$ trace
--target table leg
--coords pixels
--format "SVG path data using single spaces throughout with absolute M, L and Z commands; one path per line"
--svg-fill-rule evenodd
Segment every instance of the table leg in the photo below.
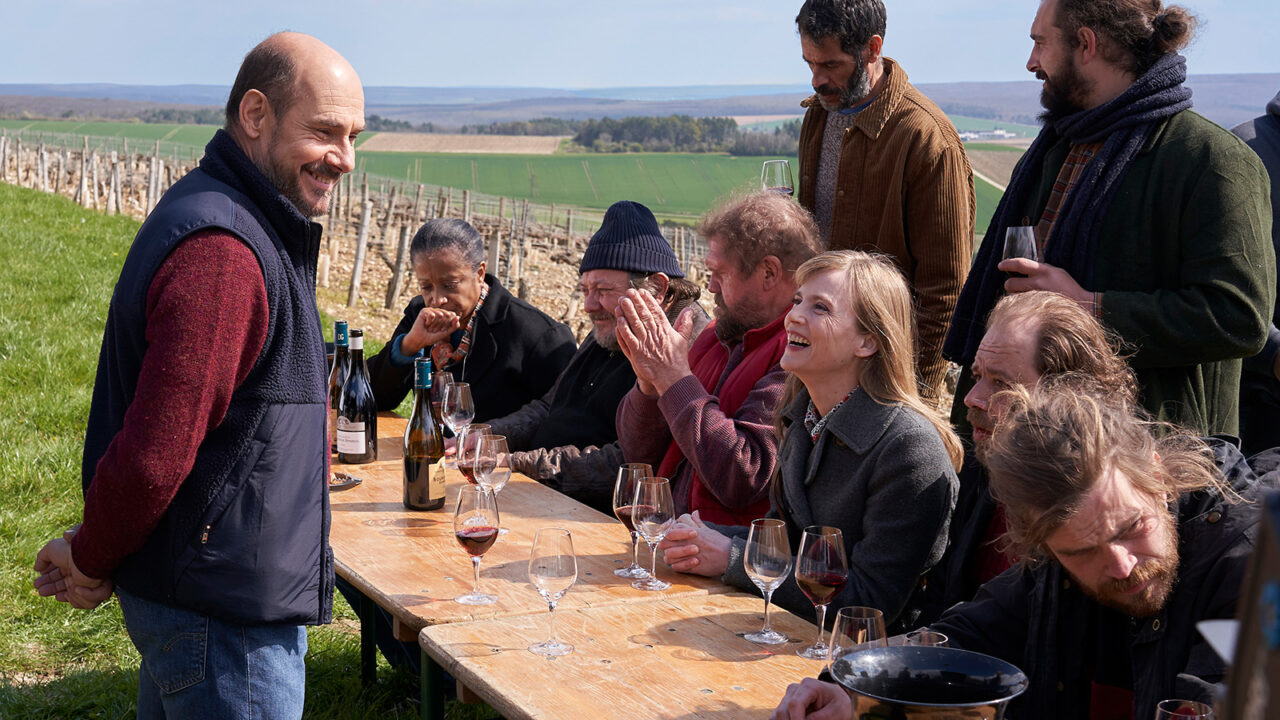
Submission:
M 358 614 L 360 621 L 361 653 L 361 678 L 364 686 L 373 685 L 376 681 L 376 606 L 372 599 L 366 595 L 362 595 L 359 603 Z
M 442 667 L 428 655 L 425 651 L 420 649 L 420 658 L 421 676 L 420 680 L 421 704 L 421 717 L 425 720 L 444 720 L 444 705 L 443 701 L 444 689 L 444 675 Z

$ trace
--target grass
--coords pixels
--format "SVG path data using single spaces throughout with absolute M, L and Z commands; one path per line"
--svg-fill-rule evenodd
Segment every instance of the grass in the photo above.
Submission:
M 88 613 L 34 594 L 32 563 L 41 545 L 81 518 L 80 465 L 82 443 L 107 303 L 138 222 L 84 211 L 63 198 L 0 183 L 0 296 L 6 299 L 0 323 L 0 457 L 0 579 L 0 717 L 10 718 L 132 718 L 137 687 L 137 656 L 125 633 L 118 605 L 113 600 Z M 341 596 L 335 597 L 335 624 L 309 629 L 306 717 L 332 720 L 416 717 L 417 680 L 380 662 L 378 683 L 366 689 L 360 685 L 358 623 Z M 447 703 L 447 716 L 461 720 L 495 716 L 487 707 Z

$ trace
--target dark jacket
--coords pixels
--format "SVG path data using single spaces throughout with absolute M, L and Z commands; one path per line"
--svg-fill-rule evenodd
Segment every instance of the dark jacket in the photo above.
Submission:
M 635 383 L 635 373 L 622 351 L 611 351 L 599 346 L 591 333 L 583 342 L 563 372 L 545 395 L 530 402 L 516 412 L 490 421 L 494 433 L 506 436 L 512 453 L 512 469 L 525 474 L 603 512 L 612 513 L 612 493 L 616 472 L 623 460 L 614 421 L 618 404 Z
M 785 519 L 792 553 L 798 551 L 803 528 L 812 524 L 841 528 L 850 569 L 849 582 L 831 602 L 831 608 L 862 604 L 880 609 L 893 633 L 910 628 L 917 613 L 912 599 L 922 574 L 941 558 L 946 543 L 948 522 L 955 502 L 957 481 L 943 442 L 934 426 L 918 413 L 898 405 L 881 405 L 859 390 L 835 412 L 814 446 L 803 423 L 810 396 L 803 389 L 784 412 L 785 434 L 778 459 L 780 499 L 768 515 Z M 734 539 L 723 580 L 740 588 L 759 592 L 742 565 L 749 527 L 716 527 Z M 775 603 L 804 617 L 814 617 L 814 607 L 791 576 L 774 592 Z
M 1263 490 L 1277 486 L 1275 474 L 1258 477 L 1233 444 L 1213 437 L 1208 440 L 1227 483 L 1249 502 L 1234 504 L 1212 490 L 1187 493 L 1178 498 L 1178 516 L 1180 565 L 1178 580 L 1163 610 L 1157 616 L 1130 623 L 1127 641 L 1131 658 L 1135 719 L 1152 717 L 1157 702 L 1170 697 L 1211 701 L 1212 684 L 1222 682 L 1226 667 L 1194 627 L 1198 620 L 1234 617 L 1245 570 L 1256 536 L 1259 514 L 1255 501 Z M 953 608 L 931 627 L 948 635 L 953 646 L 986 653 L 1015 664 L 1027 674 L 1031 686 L 1008 708 L 1010 717 L 1043 718 L 1087 718 L 1090 679 L 1084 673 L 1092 658 L 1083 657 L 1080 630 L 1097 604 L 1083 594 L 1056 561 L 1046 561 L 1030 571 L 1017 566 L 982 586 L 974 600 Z
M 1280 301 L 1274 307 L 1266 345 L 1260 353 L 1244 361 L 1241 385 L 1241 437 L 1244 450 L 1254 452 L 1273 447 L 1280 447 L 1280 404 L 1280 382 L 1274 372 L 1276 358 L 1280 351 Z M 1266 114 L 1235 127 L 1232 131 L 1257 153 L 1267 170 L 1271 180 L 1270 195 L 1272 210 L 1271 238 L 1276 254 L 1280 259 L 1280 221 L 1275 220 L 1280 208 L 1280 93 L 1267 105 Z
M 113 576 L 114 583 L 140 597 L 238 623 L 324 623 L 330 620 L 333 583 L 333 557 L 328 545 L 329 511 L 326 477 L 326 377 L 323 343 L 315 301 L 315 273 L 322 228 L 302 216 L 255 168 L 224 131 L 216 133 L 198 167 L 171 187 L 142 227 L 129 252 L 111 300 L 86 434 L 82 473 L 85 489 L 92 482 L 96 465 L 123 424 L 146 352 L 146 299 L 153 275 L 172 249 L 186 237 L 202 229 L 219 228 L 240 237 L 257 255 L 267 293 L 271 328 L 253 369 L 233 394 L 223 420 L 201 443 L 192 469 L 143 547 L 126 559 Z
M 542 397 L 553 384 L 573 355 L 576 345 L 571 331 L 528 303 L 513 296 L 491 275 L 485 275 L 489 290 L 476 324 L 468 358 L 448 370 L 456 381 L 470 383 L 476 411 L 475 422 L 483 422 L 512 413 L 530 401 Z M 413 364 L 397 367 L 390 361 L 393 339 L 408 332 L 426 303 L 417 295 L 406 308 L 403 318 L 382 350 L 366 362 L 379 411 L 394 410 L 412 388 Z
M 1100 319 L 1135 350 L 1128 360 L 1138 379 L 1141 404 L 1162 420 L 1182 425 L 1202 434 L 1237 433 L 1241 359 L 1256 354 L 1264 344 L 1276 294 L 1275 254 L 1270 241 L 1271 221 L 1265 171 L 1257 157 L 1233 135 L 1189 109 L 1160 122 L 1134 160 L 1102 218 L 1093 261 L 1094 290 L 1101 293 Z M 1034 187 L 1017 215 L 1039 219 L 1071 144 L 1063 139 L 1047 151 L 1042 166 L 1031 176 Z M 949 358 L 965 367 L 960 388 L 968 387 L 972 357 Z M 1001 243 L 1004 239 L 988 236 L 983 243 Z M 969 312 L 988 313 L 989 308 L 970 308 Z M 982 318 L 962 317 L 958 320 L 983 322 Z M 970 283 L 983 275 L 975 268 Z
M 985 468 L 977 461 L 972 452 L 966 452 L 964 464 L 958 475 L 959 487 L 955 509 L 951 516 L 948 545 L 941 561 L 926 573 L 920 595 L 921 613 L 916 622 L 926 625 L 936 620 L 947 609 L 957 603 L 972 599 L 980 587 L 972 571 L 972 563 L 983 541 L 997 506 L 989 491 L 989 482 Z

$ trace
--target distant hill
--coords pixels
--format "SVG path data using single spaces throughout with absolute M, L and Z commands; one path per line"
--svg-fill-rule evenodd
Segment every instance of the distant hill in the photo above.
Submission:
M 581 120 L 592 118 L 686 114 L 694 116 L 753 116 L 800 115 L 799 102 L 811 92 L 802 82 L 795 85 L 748 85 L 618 88 L 571 90 L 548 88 L 512 88 L 366 87 L 367 112 L 387 118 L 447 127 L 548 117 Z M 0 113 L 21 114 L 24 102 L 32 106 L 26 111 L 48 117 L 83 108 L 101 108 L 102 117 L 126 117 L 128 103 L 223 106 L 230 87 L 206 85 L 139 86 L 102 84 L 38 85 L 0 84 Z M 1009 82 L 928 83 L 917 86 L 950 114 L 1035 125 L 1039 107 L 1040 83 L 1036 80 Z M 1261 114 L 1266 103 L 1280 90 L 1280 73 L 1192 76 L 1188 79 L 1197 111 L 1227 128 Z

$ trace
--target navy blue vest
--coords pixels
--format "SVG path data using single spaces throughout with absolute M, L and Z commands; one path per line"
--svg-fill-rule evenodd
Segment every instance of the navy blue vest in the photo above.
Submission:
M 81 479 L 87 489 L 134 396 L 145 352 L 146 298 L 153 276 L 173 248 L 196 231 L 217 227 L 239 237 L 255 253 L 265 280 L 270 320 L 264 346 L 247 378 L 233 394 L 225 418 L 201 443 L 193 468 L 143 547 L 124 561 L 112 579 L 117 585 L 141 597 L 237 623 L 323 624 L 331 619 L 333 560 L 328 543 L 329 513 L 326 474 L 327 393 L 324 348 L 313 287 L 321 228 L 303 217 L 260 173 L 226 133 L 220 130 L 209 144 L 199 167 L 173 185 L 141 228 L 129 252 L 110 302 L 86 435 Z

